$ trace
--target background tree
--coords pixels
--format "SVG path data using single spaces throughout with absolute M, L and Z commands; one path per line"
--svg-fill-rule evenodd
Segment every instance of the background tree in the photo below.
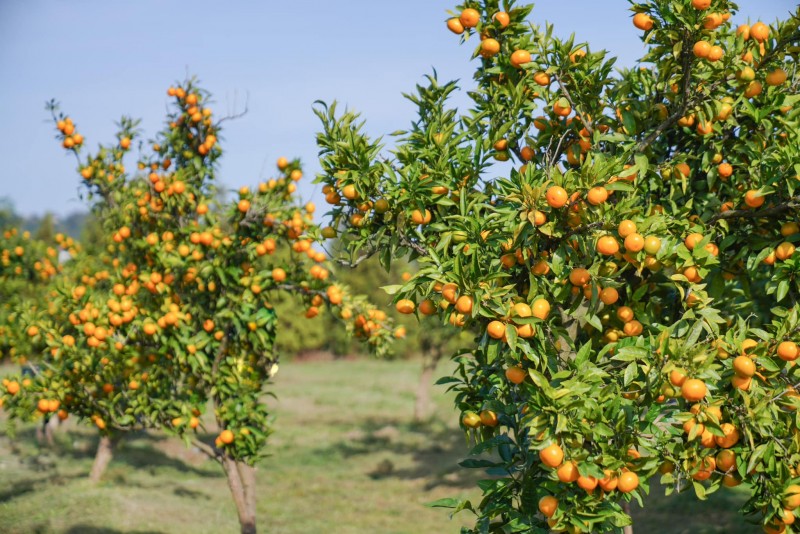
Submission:
M 305 316 L 311 318 L 329 307 L 344 321 L 347 329 L 365 340 L 379 355 L 388 350 L 391 323 L 371 319 L 377 310 L 362 297 L 352 296 L 345 286 L 331 281 L 325 254 L 312 248 L 320 233 L 294 195 L 302 173 L 297 161 L 278 160 L 279 177 L 242 190 L 229 202 L 218 202 L 215 183 L 222 120 L 213 121 L 209 95 L 192 80 L 168 90 L 172 105 L 165 127 L 152 142 L 143 143 L 133 174 L 122 160 L 138 139 L 137 121 L 122 118 L 116 140 L 82 157 L 84 140 L 72 120 L 50 104 L 61 145 L 76 156 L 95 220 L 101 225 L 104 254 L 81 263 L 61 284 L 46 315 L 33 310 L 20 315 L 32 340 L 46 345 L 41 370 L 26 388 L 5 388 L 2 399 L 13 415 L 62 410 L 94 424 L 103 436 L 93 472 L 96 479 L 110 459 L 115 438 L 133 429 L 162 428 L 181 436 L 220 462 L 226 474 L 243 532 L 256 532 L 255 463 L 264 456 L 269 429 L 266 398 L 268 383 L 279 367 L 275 346 L 277 319 L 271 297 L 280 292 L 296 292 L 306 304 Z M 217 429 L 213 443 L 203 441 L 201 417 L 210 403 Z
M 622 505 L 649 492 L 648 480 L 659 474 L 668 491 L 693 489 L 699 497 L 746 480 L 751 497 L 741 511 L 769 532 L 791 531 L 800 498 L 798 427 L 798 273 L 798 76 L 800 10 L 784 22 L 730 25 L 737 6 L 728 0 L 653 0 L 633 4 L 633 24 L 642 31 L 647 50 L 638 68 L 614 71 L 614 59 L 584 43 L 554 38 L 552 28 L 528 24 L 531 6 L 487 0 L 462 4 L 446 26 L 466 43 L 474 36 L 475 85 L 468 90 L 473 107 L 461 113 L 447 104 L 457 85 L 431 77 L 408 97 L 418 108 L 410 129 L 399 133 L 391 154 L 363 133 L 363 123 L 353 112 L 337 113 L 336 106 L 319 105 L 322 182 L 332 205 L 331 226 L 345 234 L 350 258 L 378 253 L 386 267 L 395 257 L 418 261 L 420 270 L 396 291 L 396 305 L 403 313 L 417 313 L 430 301 L 443 321 L 480 331 L 468 357 L 459 358 L 451 384 L 464 426 L 478 442 L 464 467 L 489 468 L 481 502 L 447 500 L 435 504 L 476 513 L 475 532 L 618 531 L 631 522 Z

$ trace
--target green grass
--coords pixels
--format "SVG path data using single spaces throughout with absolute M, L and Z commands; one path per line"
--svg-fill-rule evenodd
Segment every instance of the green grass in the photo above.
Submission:
M 350 533 L 412 534 L 458 532 L 460 526 L 472 522 L 467 512 L 450 519 L 446 510 L 426 508 L 423 504 L 443 497 L 478 497 L 473 484 L 480 473 L 465 472 L 456 466 L 468 447 L 458 427 L 451 400 L 438 387 L 434 399 L 437 408 L 430 423 L 415 426 L 411 421 L 419 364 L 414 362 L 355 361 L 288 363 L 280 369 L 274 390 L 279 399 L 272 401 L 276 431 L 270 441 L 270 456 L 258 466 L 258 517 L 263 531 L 277 534 Z M 130 436 L 123 442 L 102 483 L 95 487 L 86 481 L 97 439 L 95 431 L 68 421 L 56 434 L 57 447 L 52 450 L 37 448 L 32 425 L 21 425 L 14 440 L 0 423 L 0 533 L 58 532 L 77 533 L 121 532 L 200 533 L 236 532 L 236 515 L 221 468 L 198 452 L 186 448 L 179 440 L 154 432 Z M 667 498 L 655 487 L 646 512 L 634 509 L 636 533 L 741 533 L 761 531 L 747 524 L 734 512 L 745 498 L 742 492 L 721 491 L 702 504 L 689 494 Z

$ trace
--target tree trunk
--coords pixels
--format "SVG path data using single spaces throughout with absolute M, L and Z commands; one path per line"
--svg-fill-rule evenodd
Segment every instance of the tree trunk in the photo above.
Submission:
M 417 390 L 414 411 L 414 418 L 415 422 L 420 423 L 428 419 L 430 415 L 432 378 L 441 355 L 438 352 L 430 355 L 423 355 L 423 366 Z
M 119 440 L 119 436 L 111 436 L 103 435 L 100 439 L 96 453 L 95 459 L 89 475 L 90 480 L 95 483 L 98 483 L 102 477 L 113 456 L 113 451 Z
M 255 473 L 254 467 L 233 459 L 226 455 L 222 459 L 222 464 L 226 474 L 228 483 L 236 507 L 242 534 L 256 534 L 256 508 Z
M 631 512 L 630 503 L 626 503 L 628 502 L 622 504 L 623 511 L 630 517 L 631 516 Z M 624 527 L 623 528 L 623 534 L 633 534 L 633 527 L 632 525 L 628 525 Z

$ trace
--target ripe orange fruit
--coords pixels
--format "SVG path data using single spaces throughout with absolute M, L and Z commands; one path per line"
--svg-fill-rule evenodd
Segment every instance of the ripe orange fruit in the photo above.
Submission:
M 724 49 L 720 46 L 714 44 L 709 51 L 707 58 L 710 61 L 715 62 L 720 60 L 724 55 Z
M 459 17 L 461 24 L 466 28 L 474 28 L 479 24 L 480 20 L 480 13 L 476 10 L 471 8 L 467 8 L 462 11 Z
M 776 350 L 777 355 L 784 361 L 795 361 L 798 357 L 798 348 L 797 344 L 791 341 L 782 341 L 778 346 Z
M 627 251 L 632 252 L 637 252 L 641 251 L 644 247 L 644 237 L 637 233 L 634 233 L 627 236 L 624 240 L 624 245 Z
M 736 466 L 736 456 L 734 451 L 728 450 L 726 449 L 718 453 L 715 458 L 717 468 L 724 472 L 728 472 Z
M 462 34 L 465 29 L 459 18 L 452 18 L 447 21 L 447 26 L 450 31 L 456 34 Z
M 553 105 L 553 111 L 557 116 L 564 117 L 569 116 L 572 110 L 570 105 L 568 101 L 564 98 L 559 98 Z
M 608 191 L 603 187 L 598 186 L 590 189 L 587 194 L 587 201 L 591 204 L 596 206 L 604 203 L 608 198 Z
M 758 42 L 762 42 L 766 41 L 769 37 L 770 30 L 767 25 L 759 21 L 750 27 L 749 35 Z
M 463 295 L 457 299 L 455 306 L 457 311 L 462 314 L 467 315 L 472 313 L 473 305 L 473 299 L 471 296 Z
M 250 209 L 250 205 L 251 205 L 250 201 L 246 199 L 243 199 L 238 202 L 237 208 L 241 213 L 245 213 Z M 164 182 L 159 182 L 162 183 Z
M 732 377 L 731 382 L 732 385 L 737 388 L 744 391 L 748 391 L 750 387 L 752 382 L 752 378 L 748 377 L 743 377 L 736 375 Z
M 750 357 L 744 355 L 740 355 L 735 358 L 733 362 L 733 367 L 734 371 L 738 376 L 745 377 L 751 377 L 755 374 L 756 370 L 755 364 Z
M 526 50 L 516 50 L 511 54 L 510 59 L 511 64 L 516 68 L 521 68 L 522 65 L 526 64 L 531 62 L 531 54 Z
M 408 299 L 400 299 L 396 304 L 396 308 L 399 313 L 404 314 L 410 314 L 414 312 L 415 306 L 414 302 Z
M 533 77 L 533 81 L 539 85 L 545 87 L 550 85 L 551 79 L 549 75 L 546 72 L 540 71 L 535 73 Z M 528 162 L 531 158 L 526 159 Z
M 233 442 L 235 437 L 232 431 L 227 429 L 225 429 L 219 434 L 219 438 L 220 442 L 227 445 Z
M 705 58 L 709 55 L 712 45 L 706 41 L 701 40 L 695 43 L 693 47 L 693 53 L 696 57 L 701 58 Z
M 687 379 L 681 387 L 681 393 L 684 399 L 691 402 L 696 402 L 701 400 L 707 395 L 707 388 L 704 382 L 698 379 Z
M 480 421 L 484 426 L 493 427 L 497 426 L 499 422 L 497 415 L 494 411 L 490 410 L 484 410 L 480 412 Z
M 610 287 L 606 287 L 601 290 L 599 294 L 599 299 L 606 305 L 611 305 L 617 302 L 619 298 L 619 294 L 616 288 Z
M 519 302 L 514 304 L 511 311 L 512 316 L 523 318 L 530 317 L 532 316 L 532 311 L 531 307 L 527 304 L 523 302 Z
M 760 192 L 756 190 L 748 190 L 745 195 L 744 200 L 746 205 L 752 208 L 757 208 L 763 205 L 765 201 L 764 195 L 763 197 Z
M 457 300 L 457 296 L 458 286 L 453 283 L 446 283 L 442 288 L 441 292 L 443 299 L 452 304 L 455 304 Z
M 705 10 L 711 7 L 711 0 L 692 0 L 692 5 L 695 9 L 700 10 Z
M 774 70 L 767 74 L 766 79 L 766 83 L 771 86 L 775 86 L 783 84 L 787 79 L 787 73 L 783 69 L 779 68 Z
M 542 320 L 546 320 L 549 315 L 551 308 L 550 303 L 545 299 L 541 298 L 535 300 L 532 307 L 532 314 L 533 316 Z
M 636 13 L 633 18 L 633 23 L 635 27 L 639 29 L 644 31 L 648 31 L 653 28 L 654 24 L 653 20 L 650 16 L 645 13 Z
M 481 42 L 481 53 L 486 56 L 489 57 L 493 56 L 500 52 L 500 43 L 496 39 L 492 38 L 487 38 Z
M 495 320 L 489 323 L 487 327 L 487 334 L 494 339 L 501 339 L 505 336 L 506 330 L 505 324 L 499 321 Z
M 618 233 L 620 237 L 625 238 L 631 234 L 636 233 L 637 229 L 636 224 L 632 221 L 627 219 L 622 221 L 621 221 L 618 227 Z
M 424 299 L 419 305 L 419 311 L 424 315 L 433 315 L 436 311 L 436 306 L 431 299 Z
M 639 483 L 639 478 L 637 474 L 630 471 L 626 471 L 619 476 L 618 479 L 617 489 L 623 493 L 629 493 L 633 491 L 638 487 Z
M 619 244 L 615 238 L 609 235 L 607 235 L 599 238 L 597 242 L 596 247 L 597 252 L 601 254 L 610 256 L 616 254 L 619 250 Z
M 575 481 L 579 478 L 580 474 L 577 467 L 576 463 L 573 461 L 567 461 L 562 464 L 557 470 L 557 475 L 560 481 L 564 483 L 570 483 Z
M 790 484 L 784 491 L 784 496 L 782 502 L 785 509 L 793 510 L 800 507 L 800 485 Z
M 543 497 L 539 500 L 538 507 L 539 510 L 544 516 L 549 518 L 553 516 L 557 510 L 559 501 L 555 497 L 547 495 Z
M 432 221 L 432 216 L 431 212 L 427 209 L 424 210 L 424 213 L 418 209 L 412 210 L 411 218 L 414 223 L 418 225 L 423 225 L 427 224 Z
M 693 467 L 699 469 L 696 473 L 691 476 L 695 480 L 701 481 L 706 480 L 711 477 L 716 467 L 716 462 L 714 457 L 705 457 L 701 462 L 695 461 Z
M 717 168 L 719 176 L 724 177 L 722 178 L 727 178 L 731 176 L 733 172 L 733 168 L 728 162 L 724 162 L 719 164 Z
M 699 233 L 692 233 L 687 236 L 684 241 L 685 246 L 690 250 L 693 250 L 698 243 L 703 240 L 703 235 Z
M 20 384 L 15 381 L 11 381 L 6 385 L 6 389 L 10 395 L 15 395 L 19 392 L 20 388 Z
M 510 21 L 510 17 L 508 13 L 503 11 L 498 12 L 492 17 L 495 22 L 499 24 L 501 28 L 505 28 L 509 25 Z
M 549 467 L 554 468 L 560 466 L 564 458 L 564 452 L 558 444 L 550 444 L 539 452 L 539 456 L 542 463 Z
M 577 485 L 588 492 L 592 492 L 597 486 L 599 482 L 598 479 L 592 476 L 580 476 L 577 481 Z
M 604 492 L 608 492 L 612 491 L 616 489 L 618 484 L 618 479 L 614 472 L 610 470 L 604 470 L 605 477 L 598 481 L 598 484 Z
M 549 206 L 556 208 L 561 208 L 566 204 L 568 199 L 568 195 L 565 189 L 559 186 L 551 186 L 546 193 L 546 200 Z
M 287 275 L 285 270 L 281 268 L 274 268 L 272 271 L 272 277 L 274 281 L 278 283 L 282 282 L 286 280 Z
M 510 367 L 505 371 L 505 375 L 508 380 L 514 384 L 521 384 L 525 380 L 527 376 L 527 372 L 519 366 L 513 366 L 515 367 Z
M 720 427 L 724 434 L 724 436 L 715 436 L 715 441 L 718 446 L 725 449 L 728 449 L 732 447 L 739 441 L 740 435 L 736 427 L 730 423 L 723 423 Z
M 787 259 L 793 255 L 795 251 L 795 247 L 792 243 L 788 242 L 782 242 L 775 250 L 775 255 L 777 259 L 782 261 Z
M 587 269 L 578 267 L 573 269 L 570 273 L 569 278 L 571 284 L 578 287 L 582 287 L 587 284 L 590 280 L 591 275 Z

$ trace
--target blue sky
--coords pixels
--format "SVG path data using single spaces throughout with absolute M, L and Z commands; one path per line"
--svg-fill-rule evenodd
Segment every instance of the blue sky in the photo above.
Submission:
M 221 183 L 231 188 L 252 184 L 271 175 L 278 156 L 301 157 L 307 176 L 301 183 L 301 196 L 319 202 L 320 194 L 310 180 L 317 170 L 315 136 L 319 124 L 311 110 L 313 100 L 338 101 L 362 112 L 372 133 L 388 132 L 408 126 L 413 108 L 401 96 L 435 67 L 443 80 L 461 78 L 463 86 L 471 83 L 470 47 L 459 47 L 459 40 L 443 26 L 452 2 L 436 0 L 353 0 L 338 2 L 316 0 L 215 2 L 198 0 L 192 2 L 75 0 L 71 2 L 0 0 L 0 114 L 5 125 L 0 130 L 0 197 L 10 197 L 19 212 L 28 215 L 49 211 L 63 215 L 87 207 L 78 197 L 79 181 L 74 162 L 57 144 L 43 104 L 52 97 L 58 99 L 86 137 L 89 148 L 113 138 L 114 122 L 124 114 L 142 118 L 146 137 L 160 129 L 167 101 L 166 87 L 189 74 L 197 75 L 214 95 L 216 114 L 240 109 L 247 96 L 250 110 L 245 117 L 228 123 L 224 133 Z M 575 32 L 579 40 L 591 42 L 593 49 L 605 48 L 628 66 L 643 52 L 625 0 L 541 0 L 532 13 L 534 23 L 553 22 L 560 36 Z M 771 21 L 794 8 L 794 0 L 739 0 L 741 10 L 734 20 L 737 24 L 749 18 Z

